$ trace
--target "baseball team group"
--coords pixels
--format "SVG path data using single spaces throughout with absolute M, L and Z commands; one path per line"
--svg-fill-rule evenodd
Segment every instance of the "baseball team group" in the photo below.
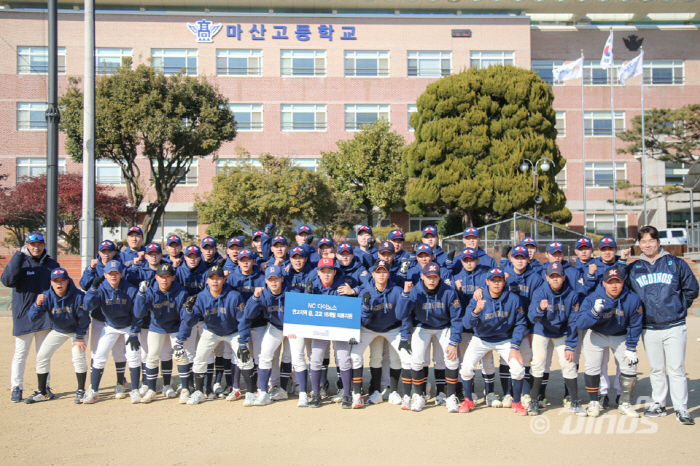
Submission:
M 440 247 L 437 228 L 429 225 L 422 230 L 422 242 L 407 253 L 402 230 L 391 230 L 385 241 L 377 242 L 370 226 L 359 227 L 356 246 L 323 237 L 315 243 L 310 225 L 297 227 L 294 244 L 268 226 L 254 233 L 248 247 L 241 236 L 229 239 L 223 256 L 213 236 L 186 247 L 177 235 L 166 237 L 165 254 L 159 242 L 145 245 L 143 231 L 137 226 L 130 227 L 124 251 L 109 239 L 100 242 L 98 254 L 84 271 L 77 286 L 66 270 L 47 254 L 43 234 L 32 232 L 1 274 L 2 284 L 13 289 L 13 329 L 15 348 L 11 371 L 12 401 L 31 404 L 55 399 L 50 387 L 50 362 L 58 347 L 69 341 L 77 382 L 75 404 L 93 404 L 108 396 L 146 405 L 160 395 L 190 406 L 214 399 L 241 400 L 244 407 L 263 406 L 298 395 L 298 407 L 318 408 L 330 400 L 352 410 L 386 401 L 408 411 L 422 411 L 429 398 L 452 413 L 469 413 L 481 400 L 486 407 L 509 408 L 520 416 L 536 416 L 555 405 L 545 397 L 552 359 L 557 356 L 566 393 L 561 405 L 577 416 L 597 416 L 611 406 L 613 395 L 620 414 L 631 417 L 666 417 L 668 394 L 678 421 L 686 426 L 695 424 L 688 411 L 688 385 L 685 368 L 687 310 L 698 295 L 698 283 L 688 263 L 661 248 L 657 228 L 648 225 L 637 230 L 641 257 L 630 263 L 628 250 L 618 250 L 615 238 L 606 235 L 595 244 L 585 236 L 575 243 L 576 261 L 568 261 L 560 241 L 547 243 L 545 264 L 535 258 L 538 245 L 532 237 L 502 252 L 499 263 L 481 248 L 479 229 L 470 226 L 463 231 L 464 250 L 447 253 Z M 356 297 L 361 313 L 360 338 L 343 341 L 306 338 L 284 331 L 286 292 Z M 650 367 L 651 403 L 637 412 L 635 398 L 639 344 L 643 342 Z M 37 390 L 24 398 L 24 372 L 32 341 L 36 349 Z M 113 358 L 117 377 L 114 389 L 99 389 L 109 354 Z M 581 354 L 587 399 L 581 401 L 577 384 Z M 328 375 L 332 353 L 338 380 L 331 390 Z M 363 385 L 364 358 L 369 349 L 369 386 Z M 474 391 L 477 368 L 483 380 L 483 398 Z M 608 377 L 611 355 L 617 370 Z M 178 387 L 173 382 L 173 365 L 177 365 Z M 432 361 L 434 386 L 427 382 Z M 497 364 L 501 393 L 495 388 Z

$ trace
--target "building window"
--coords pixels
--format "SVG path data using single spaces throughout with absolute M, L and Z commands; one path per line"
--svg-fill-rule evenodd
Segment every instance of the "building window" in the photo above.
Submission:
M 408 105 L 408 131 L 413 133 L 416 129 L 412 127 L 410 123 L 410 119 L 412 114 L 417 112 L 417 106 L 415 105 Z
M 555 181 L 561 190 L 566 190 L 567 188 L 567 165 L 565 165 L 557 174 L 555 177 Z
M 45 115 L 48 105 L 47 103 L 39 102 L 17 102 L 17 130 L 47 130 L 47 123 Z
M 195 238 L 194 242 L 197 242 L 198 230 L 198 221 L 196 212 L 176 213 L 172 213 L 168 212 L 163 215 L 162 222 L 160 226 L 155 232 L 153 239 L 155 241 L 161 241 L 164 233 L 166 237 L 172 234 L 178 234 L 182 236 L 185 232 L 188 236 Z M 185 247 L 189 244 L 185 243 Z
M 318 163 L 319 159 L 315 158 L 294 158 L 292 160 L 295 165 L 302 168 L 306 169 L 310 171 L 317 171 Z
M 587 231 L 599 235 L 605 235 L 614 236 L 614 214 L 588 214 L 586 217 Z M 627 215 L 623 213 L 617 215 L 617 238 L 627 238 Z
M 667 211 L 666 215 L 667 219 L 666 223 L 667 228 L 686 228 L 686 222 L 691 222 L 690 210 L 686 211 Z M 668 232 L 671 233 L 677 233 L 675 232 Z
M 558 133 L 557 136 L 558 138 L 562 138 L 566 136 L 566 117 L 565 112 L 556 112 L 556 125 L 555 127 Z
M 609 188 L 613 187 L 613 164 L 610 162 L 593 162 L 585 164 L 585 175 L 586 187 L 602 188 L 600 187 Z M 616 176 L 616 181 L 618 182 L 626 180 L 626 163 L 622 162 L 616 162 L 617 173 Z
M 166 75 L 174 75 L 182 72 L 186 75 L 197 76 L 197 50 L 191 49 L 152 49 L 152 64 L 154 68 L 162 72 Z
M 389 51 L 345 51 L 344 68 L 345 66 L 345 77 L 389 77 Z
M 17 47 L 17 72 L 20 74 L 48 74 L 49 63 L 48 62 L 48 47 Z M 66 74 L 66 49 L 63 47 L 58 47 L 58 54 L 57 66 L 59 74 Z
M 108 159 L 100 159 L 96 161 L 96 183 L 102 185 L 125 185 L 125 181 L 122 172 L 121 167 L 116 163 Z
M 281 50 L 281 76 L 285 77 L 294 76 L 305 76 L 322 77 L 326 75 L 326 52 L 322 50 Z
M 583 76 L 583 85 L 610 85 L 610 68 L 600 68 L 600 61 L 584 61 Z M 619 85 L 617 78 L 617 69 L 623 65 L 624 61 L 614 61 L 612 74 L 613 73 L 615 80 L 615 85 Z
M 421 231 L 425 227 L 431 225 L 436 226 L 441 219 L 441 217 L 439 216 L 417 217 L 411 216 L 409 222 L 409 231 Z
M 595 111 L 597 112 L 585 112 L 584 117 L 585 136 L 606 136 L 610 137 L 612 134 L 612 129 L 611 112 L 601 112 Z M 615 111 L 615 133 L 618 134 L 625 130 L 625 112 L 621 112 Z
M 471 57 L 471 67 L 474 67 L 478 69 L 486 68 L 490 66 L 499 65 L 514 65 L 514 52 L 498 51 L 477 51 L 475 52 L 471 52 L 470 59 Z
M 643 77 L 645 85 L 684 85 L 684 63 L 682 60 L 668 61 L 652 60 L 646 61 L 643 65 Z
M 47 158 L 16 158 L 16 182 L 20 183 L 24 177 L 34 177 L 46 174 L 47 170 Z M 65 159 L 58 159 L 58 172 L 61 174 L 66 174 Z
M 552 61 L 536 60 L 531 63 L 532 71 L 535 71 L 543 81 L 550 85 L 560 84 L 562 83 L 555 83 L 553 77 L 553 69 L 556 67 L 563 66 L 564 61 Z
M 198 182 L 198 162 L 195 158 L 191 163 L 191 164 L 188 170 L 185 166 L 180 171 L 180 175 L 184 177 L 178 181 L 176 186 L 197 186 Z M 152 160 L 152 173 L 157 175 L 157 162 Z
M 281 131 L 325 131 L 327 128 L 327 114 L 326 105 L 304 104 L 283 104 L 281 107 Z
M 381 118 L 383 118 L 389 121 L 389 105 L 345 105 L 345 131 L 356 131 L 361 129 L 360 127 L 364 124 L 370 124 Z
M 683 163 L 677 163 L 665 162 L 665 184 L 672 185 L 683 185 L 686 176 L 690 168 L 691 164 Z
M 216 63 L 218 76 L 262 76 L 262 50 L 218 49 L 217 54 Z
M 263 108 L 262 104 L 230 104 L 229 106 L 234 115 L 237 130 L 242 131 L 261 131 L 263 128 Z
M 451 66 L 452 56 L 451 52 L 429 51 L 408 51 L 407 55 L 408 61 L 408 77 L 444 77 L 451 74 Z
M 96 62 L 96 74 L 101 75 L 111 75 L 115 73 L 118 67 L 122 65 L 124 58 L 132 58 L 132 49 L 128 48 L 97 48 L 95 52 Z

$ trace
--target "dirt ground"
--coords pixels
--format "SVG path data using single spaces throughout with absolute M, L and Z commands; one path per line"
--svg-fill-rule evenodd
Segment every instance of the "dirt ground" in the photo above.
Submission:
M 593 464 L 603 458 L 628 462 L 631 458 L 645 464 L 674 461 L 694 464 L 699 452 L 700 419 L 698 426 L 680 426 L 671 410 L 665 418 L 632 420 L 621 416 L 613 409 L 600 418 L 577 418 L 558 407 L 564 392 L 558 364 L 553 367 L 547 396 L 552 405 L 539 417 L 519 417 L 507 409 L 485 408 L 483 404 L 470 414 L 448 414 L 444 407 L 434 407 L 431 401 L 422 413 L 403 411 L 396 406 L 385 403 L 360 410 L 342 410 L 339 405 L 327 403 L 320 409 L 296 408 L 296 398 L 263 407 L 242 408 L 242 402 L 210 401 L 197 406 L 179 405 L 177 401 L 160 398 L 148 405 L 131 405 L 128 399 L 114 400 L 115 371 L 111 358 L 105 370 L 100 402 L 91 406 L 73 404 L 75 381 L 68 344 L 55 354 L 52 364 L 52 384 L 57 400 L 31 405 L 11 403 L 9 385 L 0 398 L 0 464 L 148 464 L 159 465 L 248 463 L 253 464 L 404 464 L 468 461 L 491 465 L 511 460 L 526 464 Z M 696 419 L 700 410 L 700 318 L 689 318 L 687 366 L 690 392 L 689 409 Z M 11 317 L 0 317 L 0 373 L 8 385 L 14 340 L 11 336 Z M 640 377 L 635 397 L 646 397 L 650 395 L 649 370 L 643 349 L 640 344 Z M 29 359 L 25 376 L 25 394 L 36 389 L 35 358 L 33 354 Z M 583 375 L 579 375 L 579 395 L 586 400 Z M 477 392 L 483 389 L 481 378 L 477 375 Z

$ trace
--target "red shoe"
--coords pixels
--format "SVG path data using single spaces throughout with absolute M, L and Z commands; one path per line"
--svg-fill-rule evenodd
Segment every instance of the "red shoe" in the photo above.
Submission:
M 512 408 L 513 412 L 514 412 L 519 415 L 523 416 L 527 416 L 528 414 L 527 410 L 524 408 L 521 402 L 517 402 L 519 403 L 513 403 Z
M 468 399 L 465 399 L 462 403 L 458 409 L 458 413 L 467 413 L 473 410 L 474 410 L 475 406 L 473 401 Z

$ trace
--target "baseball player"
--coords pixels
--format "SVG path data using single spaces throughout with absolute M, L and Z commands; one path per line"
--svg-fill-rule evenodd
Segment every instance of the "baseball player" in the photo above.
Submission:
M 462 240 L 465 247 L 476 250 L 477 252 L 480 265 L 484 266 L 490 269 L 491 268 L 498 267 L 496 261 L 485 252 L 480 246 L 480 234 L 477 228 L 473 227 L 467 227 L 464 231 Z M 462 269 L 461 259 L 453 262 L 453 266 L 451 272 L 453 276 L 458 274 Z
M 583 352 L 585 359 L 585 375 L 586 387 L 591 400 L 587 409 L 588 416 L 598 417 L 600 413 L 599 393 L 600 375 L 603 355 L 609 348 L 613 351 L 621 370 L 620 382 L 621 392 L 618 409 L 620 413 L 630 417 L 640 416 L 631 405 L 632 398 L 637 379 L 636 375 L 638 359 L 636 349 L 642 330 L 643 311 L 641 301 L 638 295 L 624 285 L 625 273 L 623 268 L 614 267 L 607 270 L 603 275 L 602 286 L 595 289 L 582 303 L 576 323 L 577 328 L 591 330 L 584 335 Z
M 49 287 L 51 271 L 59 267 L 58 263 L 47 254 L 43 234 L 34 232 L 28 235 L 26 243 L 19 251 L 15 252 L 10 261 L 4 270 L 0 279 L 3 285 L 13 289 L 12 298 L 13 333 L 15 340 L 15 349 L 11 369 L 11 402 L 22 402 L 23 380 L 29 349 L 33 339 L 37 353 L 42 343 L 51 330 L 51 322 L 47 314 L 33 322 L 28 319 L 28 312 L 32 305 L 36 302 L 37 296 Z M 49 397 L 53 396 L 49 390 Z
M 163 260 L 167 262 L 171 262 L 174 268 L 179 267 L 183 262 L 183 247 L 181 238 L 177 235 L 171 235 L 167 237 L 165 246 L 168 254 L 164 255 Z
M 319 240 L 318 244 L 318 248 L 317 248 L 320 259 L 326 257 L 334 258 L 333 252 L 334 244 L 331 238 L 324 237 Z
M 283 268 L 285 281 L 288 287 L 296 289 L 298 291 L 303 291 L 305 285 L 309 279 L 310 274 L 315 270 L 308 261 L 306 250 L 298 246 L 290 251 L 289 265 Z
M 244 245 L 241 239 L 237 237 L 233 237 L 228 240 L 227 245 L 226 252 L 227 256 L 226 261 L 224 265 L 224 270 L 227 276 L 237 268 L 238 257 L 239 251 L 243 249 Z
M 586 294 L 586 287 L 582 273 L 577 269 L 571 266 L 568 261 L 564 261 L 563 247 L 563 243 L 556 241 L 548 243 L 546 250 L 546 256 L 548 261 L 542 265 L 542 278 L 544 279 L 547 265 L 552 262 L 558 262 L 562 263 L 567 278 L 572 286 L 581 294 Z
M 195 295 L 204 289 L 206 282 L 206 278 L 205 274 L 207 269 L 203 261 L 200 248 L 196 245 L 189 245 L 184 251 L 184 267 L 178 267 L 176 270 L 176 277 L 179 283 L 188 291 L 189 295 Z
M 432 248 L 434 257 L 434 261 L 443 268 L 447 259 L 447 254 L 439 245 L 439 237 L 437 227 L 430 225 L 423 228 L 422 233 L 421 239 L 423 244 L 427 244 Z
M 677 420 L 684 425 L 694 425 L 694 421 L 687 410 L 688 396 L 688 389 L 685 365 L 685 357 L 687 337 L 686 317 L 688 309 L 698 296 L 698 283 L 691 269 L 683 259 L 672 256 L 660 247 L 658 230 L 652 226 L 644 226 L 638 230 L 638 238 L 642 254 L 640 258 L 628 267 L 628 282 L 630 287 L 638 293 L 644 306 L 642 337 L 650 365 L 650 378 L 652 390 L 652 403 L 643 414 L 647 417 L 666 416 L 666 398 L 670 386 L 670 394 Z M 666 376 L 668 371 L 668 383 Z
M 276 265 L 283 268 L 289 265 L 288 256 L 288 251 L 289 249 L 287 240 L 283 235 L 278 235 L 271 239 L 271 252 L 272 254 L 268 260 L 266 265 Z M 307 254 L 308 256 L 308 249 Z
M 223 258 L 218 251 L 217 247 L 217 243 L 215 239 L 211 236 L 206 236 L 201 242 L 200 247 L 202 254 L 202 259 L 208 269 L 219 263 Z
M 355 247 L 355 256 L 362 261 L 363 266 L 369 271 L 374 262 L 377 251 L 374 245 L 376 240 L 373 236 L 372 228 L 367 225 L 361 225 L 357 232 L 357 239 L 359 245 Z
M 142 322 L 135 317 L 133 310 L 134 300 L 138 291 L 136 287 L 123 278 L 124 266 L 120 261 L 112 260 L 106 264 L 103 276 L 95 278 L 85 295 L 84 302 L 85 309 L 90 312 L 97 308 L 101 308 L 105 318 L 105 325 L 102 330 L 95 353 L 92 359 L 91 386 L 86 392 L 83 400 L 83 404 L 92 404 L 99 400 L 98 389 L 109 353 L 118 340 L 125 340 L 126 346 L 126 357 L 130 371 L 132 389 L 130 395 L 132 403 L 140 403 L 139 384 L 141 372 L 140 335 Z
M 404 261 L 410 261 L 410 254 L 403 249 L 404 241 L 405 243 L 404 233 L 400 230 L 391 230 L 387 237 L 388 241 L 393 244 L 395 256 L 394 259 L 395 262 L 400 263 Z
M 473 385 L 474 373 L 478 362 L 488 353 L 495 350 L 508 363 L 513 387 L 513 395 L 512 409 L 517 415 L 527 416 L 527 411 L 520 402 L 523 379 L 525 375 L 524 361 L 519 349 L 527 330 L 527 320 L 520 296 L 507 290 L 505 272 L 500 268 L 490 268 L 486 276 L 487 289 L 483 294 L 483 298 L 477 301 L 473 299 L 465 311 L 463 321 L 464 327 L 471 328 L 474 333 L 463 359 L 460 371 L 463 379 L 465 400 L 456 412 L 467 413 L 474 409 L 473 394 Z
M 67 340 L 72 340 L 72 357 L 78 383 L 75 399 L 76 404 L 81 404 L 84 393 L 87 372 L 85 336 L 89 328 L 90 318 L 83 305 L 84 293 L 78 289 L 63 268 L 56 268 L 51 273 L 50 289 L 37 296 L 37 300 L 29 310 L 28 317 L 33 322 L 48 316 L 52 324 L 52 329 L 42 343 L 38 352 L 36 369 L 38 381 L 38 393 L 26 399 L 24 403 L 31 403 L 45 401 L 51 399 L 48 394 L 47 383 L 51 359 L 56 350 Z
M 312 266 L 312 267 L 316 267 L 320 257 L 316 249 L 312 245 L 314 237 L 313 236 L 311 226 L 304 224 L 299 226 L 297 230 L 297 234 L 295 235 L 295 239 L 297 246 L 302 247 L 306 251 L 308 259 Z
M 144 237 L 142 229 L 137 226 L 133 226 L 128 229 L 127 238 L 127 248 L 119 253 L 119 258 L 125 267 L 131 267 L 136 261 L 137 265 L 142 259 L 145 254 L 145 248 L 143 247 Z
M 336 252 L 335 257 L 338 262 L 340 272 L 342 272 L 343 277 L 350 279 L 350 286 L 357 290 L 361 287 L 367 284 L 370 280 L 371 276 L 367 269 L 363 266 L 361 261 L 355 256 L 352 246 L 347 241 L 339 244 Z
M 526 237 L 521 241 L 520 245 L 526 248 L 528 252 L 528 263 L 536 272 L 541 273 L 542 269 L 542 264 L 536 259 L 536 255 L 538 250 L 537 244 L 534 238 L 530 237 Z

